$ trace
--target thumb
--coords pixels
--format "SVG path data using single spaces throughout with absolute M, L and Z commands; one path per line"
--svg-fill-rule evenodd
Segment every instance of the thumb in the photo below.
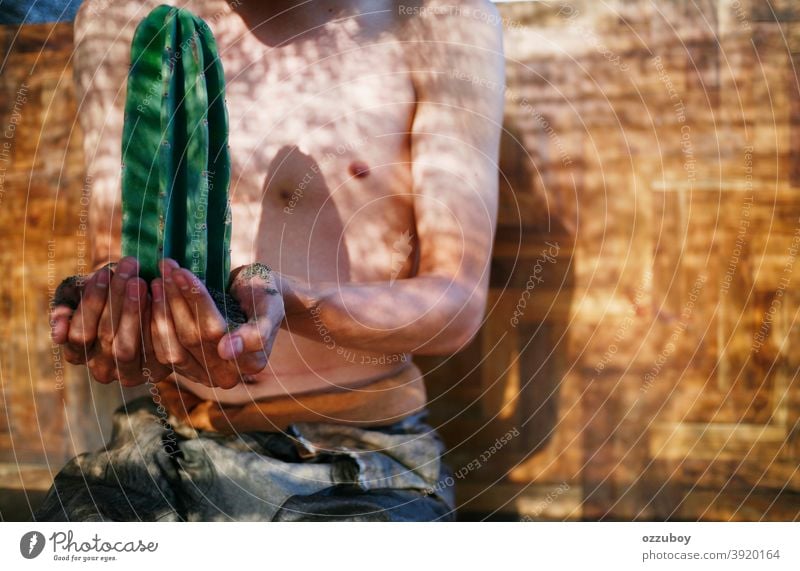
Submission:
M 240 268 L 234 272 L 230 292 L 243 309 L 248 318 L 247 322 L 228 333 L 220 339 L 217 349 L 221 358 L 228 360 L 236 359 L 241 355 L 246 355 L 245 359 L 254 359 L 263 367 L 265 363 L 265 356 L 269 354 L 278 329 L 284 316 L 283 300 L 279 292 L 274 286 L 272 270 L 264 264 L 255 263 Z
M 251 353 L 258 353 L 269 354 L 276 334 L 283 318 L 283 314 L 279 307 L 272 307 L 249 317 L 248 321 L 225 334 L 218 342 L 217 349 L 219 356 L 226 360 L 232 360 Z M 282 305 L 282 301 L 278 296 L 272 305 L 277 306 Z M 253 295 L 269 297 L 269 294 L 256 292 Z M 257 300 L 256 305 L 262 305 Z

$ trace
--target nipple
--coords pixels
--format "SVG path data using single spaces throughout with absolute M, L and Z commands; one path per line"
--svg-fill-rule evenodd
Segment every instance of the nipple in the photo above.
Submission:
M 369 167 L 365 162 L 358 160 L 352 162 L 349 166 L 349 173 L 353 176 L 357 178 L 364 178 L 368 176 L 370 171 Z

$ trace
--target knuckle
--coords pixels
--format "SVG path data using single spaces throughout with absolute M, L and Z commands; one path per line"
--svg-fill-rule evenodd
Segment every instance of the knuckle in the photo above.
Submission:
M 172 372 L 172 368 L 168 367 L 161 363 L 156 359 L 150 359 L 145 362 L 145 368 L 150 371 L 149 380 L 156 382 L 163 380 L 169 376 Z
M 68 339 L 71 344 L 82 346 L 86 346 L 91 345 L 95 341 L 94 336 L 87 331 L 76 327 L 71 327 L 68 334 Z
M 169 357 L 169 353 L 161 348 L 159 345 L 154 348 L 154 353 L 155 361 L 162 365 L 168 365 L 172 364 Z
M 259 373 L 265 368 L 267 361 L 265 355 L 262 353 L 256 355 L 242 363 L 241 362 L 240 368 L 242 372 L 248 375 L 253 375 Z
M 169 338 L 168 330 L 165 323 L 161 322 L 154 322 L 151 327 L 151 337 L 153 345 L 157 350 L 162 346 L 166 345 Z
M 120 362 L 128 364 L 133 362 L 139 357 L 135 347 L 128 344 L 118 343 L 114 346 L 113 350 L 115 358 Z
M 105 322 L 100 325 L 98 329 L 97 336 L 101 343 L 104 347 L 108 347 L 112 346 L 114 339 L 114 333 L 112 328 L 110 324 Z
M 108 384 L 112 382 L 116 379 L 116 371 L 114 368 L 104 364 L 95 364 L 90 367 L 91 376 L 98 382 L 104 384 Z
M 201 344 L 201 339 L 199 335 L 192 331 L 187 331 L 180 329 L 177 333 L 178 340 L 184 347 L 192 349 L 199 348 Z
M 279 327 L 275 325 L 269 320 L 265 320 L 259 324 L 257 333 L 260 341 L 263 346 L 266 346 L 269 340 L 276 334 Z
M 218 387 L 222 389 L 229 389 L 235 387 L 239 382 L 239 378 L 232 376 L 221 376 L 215 380 L 214 384 Z
M 120 379 L 120 384 L 125 387 L 131 387 L 140 385 L 145 382 L 143 379 L 135 377 L 123 376 Z
M 79 365 L 83 364 L 84 360 L 77 352 L 73 352 L 69 351 L 70 352 L 65 352 L 64 356 L 66 361 L 73 365 Z
M 164 354 L 164 361 L 162 364 L 174 366 L 180 368 L 185 368 L 189 363 L 189 359 L 187 353 L 173 347 Z
M 73 344 L 74 343 L 69 343 L 62 345 L 65 354 L 77 364 L 84 364 L 90 359 L 94 351 L 87 347 L 82 345 Z
M 219 322 L 215 321 L 207 327 L 203 333 L 204 338 L 208 341 L 214 342 L 218 342 L 227 332 L 226 326 Z

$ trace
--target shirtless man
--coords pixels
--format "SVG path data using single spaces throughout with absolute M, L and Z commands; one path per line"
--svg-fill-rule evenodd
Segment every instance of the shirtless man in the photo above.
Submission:
M 72 301 L 79 307 L 56 306 L 51 317 L 53 336 L 71 363 L 86 364 L 96 381 L 130 386 L 150 382 L 176 398 L 168 408 L 171 423 L 189 427 L 171 459 L 191 454 L 190 441 L 218 429 L 240 444 L 252 431 L 288 431 L 310 451 L 326 448 L 319 426 L 341 425 L 351 439 L 372 430 L 394 434 L 424 407 L 422 380 L 410 354 L 448 355 L 464 348 L 479 330 L 485 306 L 497 204 L 497 160 L 502 112 L 504 69 L 499 15 L 489 1 L 473 0 L 449 4 L 442 0 L 409 2 L 324 0 L 253 2 L 194 0 L 181 5 L 207 21 L 216 38 L 225 72 L 230 131 L 232 223 L 231 266 L 237 269 L 259 262 L 273 268 L 270 275 L 233 280 L 233 292 L 251 320 L 231 333 L 201 283 L 170 259 L 162 261 L 161 277 L 148 284 L 136 276 L 136 259 L 124 258 L 112 271 L 104 266 L 120 257 L 120 146 L 130 45 L 136 24 L 160 2 L 85 0 L 75 21 L 75 70 L 88 169 L 94 185 L 90 216 L 94 270 Z M 437 435 L 416 425 L 409 434 L 431 436 L 432 458 L 407 458 L 405 473 L 433 463 L 438 469 L 423 482 L 397 484 L 400 472 L 386 474 L 395 484 L 355 481 L 362 495 L 353 496 L 352 482 L 328 478 L 303 496 L 319 498 L 327 486 L 350 485 L 349 500 L 332 506 L 315 503 L 286 508 L 301 493 L 291 487 L 261 500 L 273 508 L 242 512 L 229 494 L 210 503 L 229 519 L 328 517 L 365 518 L 345 506 L 359 504 L 364 494 L 385 494 L 366 510 L 382 519 L 447 519 L 453 501 L 435 485 L 443 476 Z M 92 496 L 92 509 L 65 505 L 68 476 L 89 469 L 76 459 L 61 472 L 38 519 L 131 518 L 118 504 L 112 509 Z M 151 514 L 159 518 L 215 519 L 215 511 L 183 509 Z M 231 462 L 204 451 L 220 480 L 235 480 Z M 428 498 L 445 501 L 448 509 L 405 511 L 397 506 Z M 192 477 L 180 460 L 164 476 L 169 482 L 186 481 Z M 225 486 L 221 484 L 203 495 L 207 499 Z

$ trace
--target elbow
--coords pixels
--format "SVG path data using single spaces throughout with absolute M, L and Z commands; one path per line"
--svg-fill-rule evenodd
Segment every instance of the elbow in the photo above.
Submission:
M 424 355 L 441 356 L 451 355 L 463 351 L 474 341 L 482 326 L 486 304 L 486 293 L 474 292 L 470 295 L 458 296 L 460 302 L 444 315 L 446 325 L 440 328 L 438 334 L 419 353 Z
M 482 312 L 476 319 L 470 319 L 469 322 L 460 326 L 449 339 L 445 346 L 445 354 L 453 354 L 458 353 L 466 349 L 473 341 L 477 336 L 480 330 L 482 321 Z

